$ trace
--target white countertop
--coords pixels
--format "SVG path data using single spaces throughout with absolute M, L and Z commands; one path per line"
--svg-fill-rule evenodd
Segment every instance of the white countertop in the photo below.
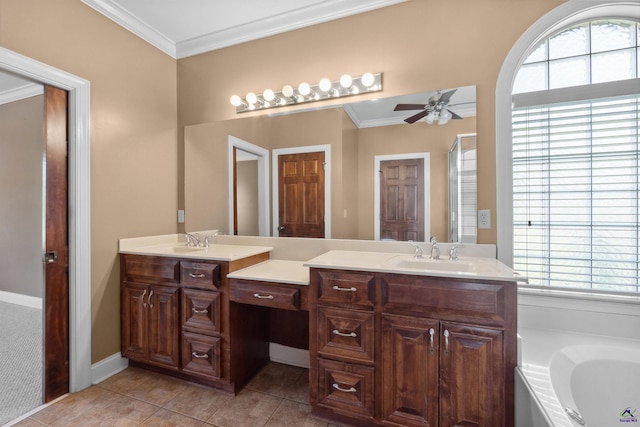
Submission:
M 160 256 L 225 261 L 233 261 L 259 254 L 271 252 L 272 247 L 239 245 L 212 244 L 207 247 L 189 247 L 185 245 L 181 235 L 165 235 L 161 236 L 156 236 L 139 238 L 123 239 L 119 240 L 119 253 Z
M 309 285 L 309 268 L 304 266 L 302 262 L 298 261 L 278 260 L 268 260 L 252 266 L 232 272 L 227 275 L 228 278 L 250 280 L 301 285 Z
M 403 274 L 457 278 L 463 277 L 468 278 L 507 281 L 517 281 L 513 270 L 493 258 L 471 257 L 461 257 L 456 261 L 451 261 L 444 257 L 440 260 L 422 259 L 416 259 L 412 255 L 393 253 L 353 251 L 331 250 L 306 262 L 304 266 L 309 267 Z

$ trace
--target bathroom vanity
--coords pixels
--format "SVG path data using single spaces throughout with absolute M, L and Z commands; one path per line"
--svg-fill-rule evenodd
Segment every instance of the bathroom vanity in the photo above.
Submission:
M 134 364 L 236 393 L 269 359 L 269 310 L 302 314 L 308 321 L 310 400 L 315 415 L 356 425 L 439 426 L 512 426 L 514 422 L 513 382 L 516 363 L 516 280 L 511 270 L 491 258 L 462 258 L 458 261 L 419 259 L 410 254 L 332 249 L 304 262 L 270 259 L 271 247 L 214 245 L 210 248 L 184 248 L 180 242 L 121 248 L 122 352 Z

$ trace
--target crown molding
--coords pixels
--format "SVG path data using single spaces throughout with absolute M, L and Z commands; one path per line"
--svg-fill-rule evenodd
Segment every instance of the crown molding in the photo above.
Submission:
M 340 1 L 333 0 L 304 8 L 294 10 L 286 13 L 233 27 L 220 31 L 209 33 L 193 39 L 177 42 L 177 55 L 178 59 L 187 57 L 218 49 L 291 31 L 365 12 L 404 2 L 408 0 L 351 0 L 348 8 L 343 4 L 340 8 L 336 8 L 336 3 L 347 3 Z
M 127 11 L 111 0 L 80 0 L 84 3 L 113 21 L 136 35 L 175 59 L 177 58 L 176 49 L 176 44 L 171 40 L 158 31 Z
M 40 95 L 44 93 L 44 86 L 34 83 L 32 83 L 27 85 L 11 89 L 0 93 L 0 105 L 6 104 L 35 96 Z
M 408 0 L 351 0 L 347 2 L 340 0 L 328 0 L 316 5 L 298 9 L 286 13 L 239 25 L 186 40 L 173 41 L 137 17 L 121 7 L 114 0 L 80 0 L 84 3 L 175 59 L 179 59 L 286 32 L 373 10 L 407 1 Z

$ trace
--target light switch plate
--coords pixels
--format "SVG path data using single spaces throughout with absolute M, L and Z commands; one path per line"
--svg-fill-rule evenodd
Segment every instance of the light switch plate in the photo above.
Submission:
M 185 211 L 183 210 L 178 210 L 178 223 L 184 223 L 185 219 Z
M 478 221 L 477 228 L 480 229 L 490 229 L 491 227 L 491 212 L 488 208 L 484 210 L 478 210 Z

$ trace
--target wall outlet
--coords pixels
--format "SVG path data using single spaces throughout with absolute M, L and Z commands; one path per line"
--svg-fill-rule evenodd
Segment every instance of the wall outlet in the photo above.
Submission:
M 478 215 L 477 224 L 478 222 L 477 227 L 479 229 L 490 229 L 491 227 L 491 212 L 488 208 L 484 210 L 478 210 L 477 217 Z
M 185 211 L 183 210 L 178 210 L 178 223 L 184 223 L 185 221 Z

